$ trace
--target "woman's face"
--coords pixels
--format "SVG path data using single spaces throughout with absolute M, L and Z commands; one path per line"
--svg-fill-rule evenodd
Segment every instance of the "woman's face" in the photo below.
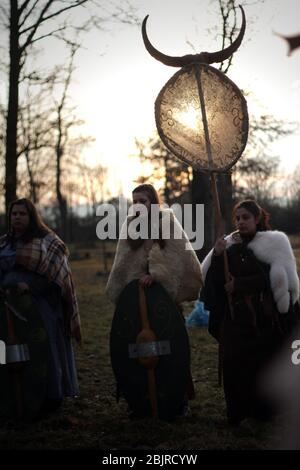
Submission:
M 258 218 L 254 216 L 251 212 L 244 208 L 240 208 L 236 210 L 235 217 L 235 221 L 236 227 L 239 231 L 241 235 L 252 235 L 256 233 L 257 229 Z
M 10 222 L 11 227 L 13 230 L 15 234 L 20 235 L 24 233 L 27 229 L 29 225 L 30 219 L 29 214 L 25 206 L 21 204 L 15 204 L 12 209 L 11 211 Z
M 134 192 L 133 195 L 133 204 L 142 204 L 146 206 L 148 212 L 150 212 L 151 208 L 151 202 L 149 197 L 147 194 L 147 193 L 140 191 L 142 192 Z

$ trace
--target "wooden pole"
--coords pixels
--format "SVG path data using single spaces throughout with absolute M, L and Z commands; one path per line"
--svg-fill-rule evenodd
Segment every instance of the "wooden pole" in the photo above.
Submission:
M 202 87 L 201 78 L 201 69 L 197 62 L 194 66 L 194 70 L 198 88 L 198 91 L 201 108 L 202 118 L 204 130 L 206 147 L 207 154 L 209 165 L 211 169 L 210 173 L 211 187 L 213 202 L 215 212 L 215 216 L 217 231 L 217 237 L 224 235 L 224 224 L 222 218 L 218 193 L 215 174 L 214 170 L 213 161 L 210 138 L 209 134 L 209 130 L 206 112 L 204 95 Z M 226 250 L 225 249 L 223 254 L 224 262 L 224 272 L 226 283 L 230 281 L 230 276 L 228 264 L 228 259 Z M 233 312 L 231 299 L 231 295 L 227 292 L 228 301 L 231 317 L 233 320 Z
M 152 356 L 150 357 L 140 357 L 139 362 L 147 369 L 148 387 L 148 391 L 151 405 L 152 417 L 158 418 L 158 411 L 157 396 L 156 387 L 155 368 L 158 362 L 158 356 Z M 149 342 L 156 341 L 156 337 L 154 332 L 150 327 L 147 309 L 146 297 L 144 287 L 139 283 L 139 300 L 140 314 L 142 329 L 137 338 L 137 343 Z

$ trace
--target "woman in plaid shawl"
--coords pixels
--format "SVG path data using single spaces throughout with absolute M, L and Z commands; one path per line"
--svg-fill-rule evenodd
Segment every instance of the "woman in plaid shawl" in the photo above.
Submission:
M 61 403 L 64 396 L 74 396 L 78 394 L 78 386 L 71 337 L 75 338 L 77 342 L 81 341 L 79 312 L 70 269 L 68 262 L 68 252 L 66 246 L 58 236 L 45 225 L 32 202 L 24 197 L 11 203 L 8 216 L 8 233 L 0 238 L 0 285 L 2 290 L 14 286 L 18 294 L 30 293 L 33 302 L 37 307 L 48 337 L 50 348 L 47 383 L 47 390 L 43 410 L 47 411 L 57 408 Z

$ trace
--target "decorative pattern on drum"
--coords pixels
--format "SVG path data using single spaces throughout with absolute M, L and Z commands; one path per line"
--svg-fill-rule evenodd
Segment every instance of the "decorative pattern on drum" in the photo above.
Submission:
M 183 68 L 172 76 L 160 92 L 155 103 L 155 115 L 158 132 L 163 143 L 179 158 L 200 171 L 225 171 L 231 168 L 240 157 L 246 145 L 248 133 L 248 116 L 246 100 L 240 90 L 228 77 L 218 70 L 206 64 L 192 64 Z M 211 162 L 208 157 L 203 120 L 199 95 L 197 73 L 200 77 L 209 132 L 211 149 Z

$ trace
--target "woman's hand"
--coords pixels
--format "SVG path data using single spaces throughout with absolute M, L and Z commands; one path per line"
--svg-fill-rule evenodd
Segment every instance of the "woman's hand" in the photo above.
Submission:
M 19 282 L 17 285 L 18 293 L 21 294 L 22 294 L 29 291 L 29 287 L 27 283 L 23 282 Z
M 223 253 L 226 248 L 226 239 L 225 241 L 224 236 L 223 236 L 217 240 L 214 246 L 214 251 L 217 256 L 221 255 Z
M 229 281 L 226 283 L 225 283 L 224 287 L 227 293 L 231 294 L 233 293 L 235 289 L 234 282 L 234 278 L 230 273 L 229 275 Z
M 150 287 L 154 280 L 152 276 L 148 274 L 144 274 L 139 280 L 140 284 L 144 287 Z

